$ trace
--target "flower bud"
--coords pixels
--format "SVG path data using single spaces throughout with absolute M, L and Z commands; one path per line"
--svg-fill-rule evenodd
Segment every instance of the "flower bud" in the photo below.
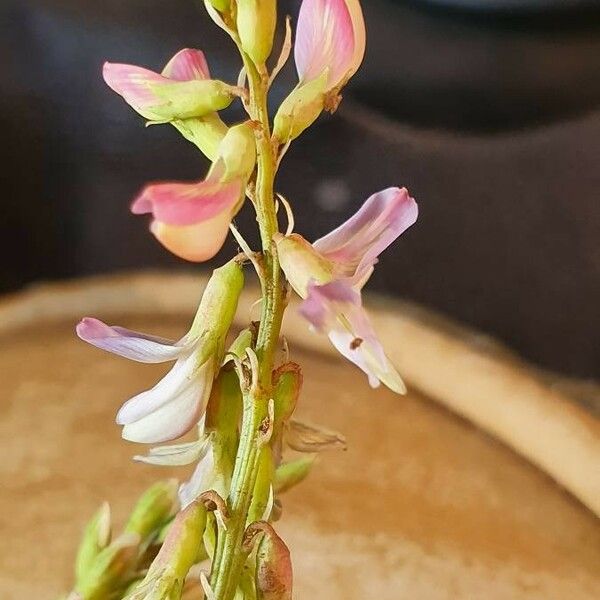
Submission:
M 139 549 L 139 535 L 131 533 L 125 533 L 115 540 L 98 554 L 90 568 L 81 580 L 77 581 L 75 591 L 85 600 L 106 600 L 106 598 L 116 597 L 127 585 L 132 575 L 137 560 Z
M 177 495 L 178 483 L 175 479 L 158 482 L 152 486 L 141 496 L 133 510 L 125 527 L 125 532 L 137 533 L 142 541 L 147 540 L 158 533 L 171 516 L 177 511 L 178 505 Z
M 96 558 L 101 551 L 109 545 L 111 533 L 110 510 L 108 503 L 104 503 L 86 526 L 79 546 L 75 563 L 75 570 L 76 580 L 79 580 L 87 574 Z
M 261 528 L 264 532 L 264 536 L 259 545 L 257 555 L 256 589 L 258 600 L 291 600 L 293 578 L 292 567 L 289 549 L 268 523 L 261 523 Z
M 327 89 L 327 71 L 322 75 L 299 85 L 290 93 L 280 106 L 275 116 L 273 134 L 275 139 L 282 143 L 286 143 L 296 138 L 318 118 L 324 107 Z
M 311 244 L 298 234 L 292 234 L 288 236 L 277 234 L 272 238 L 276 244 L 279 260 L 288 280 L 293 288 L 302 298 L 306 298 L 308 291 L 308 284 L 312 281 L 318 284 L 324 284 L 332 281 L 334 274 L 334 265 L 315 250 Z
M 280 465 L 275 472 L 274 485 L 274 490 L 278 493 L 283 493 L 294 487 L 305 479 L 311 471 L 315 461 L 316 455 L 311 455 Z
M 237 28 L 240 38 L 242 47 L 256 65 L 263 65 L 271 53 L 277 18 L 277 0 L 237 0 Z

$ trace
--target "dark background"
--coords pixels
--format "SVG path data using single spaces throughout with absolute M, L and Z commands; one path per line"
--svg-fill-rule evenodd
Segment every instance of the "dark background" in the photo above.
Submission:
M 419 223 L 384 255 L 370 289 L 409 298 L 499 337 L 536 363 L 570 375 L 600 377 L 600 67 L 600 22 L 597 2 L 558 1 L 462 0 L 470 9 L 455 9 L 448 0 L 432 3 L 368 0 L 363 2 L 369 33 L 366 63 L 346 91 L 341 110 L 333 117 L 324 118 L 289 151 L 277 188 L 294 203 L 298 230 L 311 240 L 328 231 L 353 212 L 371 192 L 392 185 L 406 185 L 420 203 Z M 16 290 L 29 282 L 141 267 L 191 268 L 164 251 L 147 232 L 145 219 L 128 214 L 128 202 L 145 181 L 159 179 L 198 179 L 207 167 L 202 157 L 169 126 L 143 128 L 143 120 L 103 84 L 100 73 L 103 60 L 135 63 L 159 70 L 176 51 L 185 46 L 205 49 L 214 75 L 234 82 L 239 68 L 231 45 L 194 0 L 2 0 L 0 7 L 0 172 L 3 192 L 0 238 L 0 291 Z M 295 82 L 292 62 L 271 94 L 274 106 Z M 251 238 L 252 216 L 247 209 L 239 217 L 240 226 Z M 281 2 L 281 12 L 297 13 L 298 1 Z

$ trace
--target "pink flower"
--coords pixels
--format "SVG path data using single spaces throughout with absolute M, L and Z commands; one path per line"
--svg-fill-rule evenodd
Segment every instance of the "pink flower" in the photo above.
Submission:
M 213 356 L 199 357 L 198 352 L 199 339 L 188 335 L 177 342 L 163 339 L 118 327 L 111 327 L 96 319 L 85 318 L 77 325 L 77 333 L 80 338 L 97 347 L 129 359 L 146 363 L 157 363 L 175 360 L 174 366 L 161 381 L 151 389 L 141 393 L 126 402 L 117 414 L 117 423 L 124 426 L 122 435 L 124 439 L 141 443 L 158 443 L 176 439 L 188 431 L 198 422 L 208 401 L 217 365 Z
M 365 25 L 359 0 L 303 0 L 297 26 L 295 48 L 295 60 L 300 82 L 281 104 L 274 119 L 273 136 L 280 143 L 288 143 L 296 138 L 319 117 L 324 108 L 332 113 L 337 107 L 341 98 L 339 94 L 341 89 L 358 69 L 364 57 L 366 41 Z
M 185 49 L 177 53 L 168 63 L 161 74 L 133 65 L 105 62 L 103 69 L 103 75 L 107 84 L 141 115 L 153 122 L 168 122 L 174 119 L 185 119 L 204 116 L 227 107 L 238 93 L 237 88 L 220 81 L 211 79 L 207 64 L 203 53 L 199 50 Z
M 303 0 L 298 20 L 294 52 L 296 64 L 301 84 L 318 78 L 327 71 L 327 89 L 334 89 L 347 81 L 358 69 L 364 57 L 366 41 L 364 18 L 359 0 Z
M 167 182 L 147 185 L 133 203 L 131 209 L 134 214 L 153 214 L 150 230 L 163 246 L 176 255 L 189 261 L 200 262 L 210 259 L 217 253 L 223 244 L 229 229 L 229 225 L 243 203 L 246 183 L 254 167 L 256 157 L 254 136 L 249 124 L 242 124 L 230 128 L 219 146 L 218 155 L 205 180 L 195 183 Z
M 117 415 L 117 423 L 123 426 L 122 438 L 139 443 L 160 443 L 173 440 L 183 435 L 198 423 L 204 413 L 211 391 L 214 379 L 219 370 L 223 352 L 224 341 L 235 314 L 244 279 L 242 267 L 234 260 L 215 271 L 208 283 L 195 319 L 188 333 L 178 341 L 174 341 L 106 324 L 94 318 L 85 318 L 77 325 L 76 332 L 81 339 L 96 347 L 137 362 L 148 363 L 176 362 L 171 370 L 152 388 L 133 397 L 122 406 Z
M 405 387 L 399 375 L 385 354 L 362 306 L 361 290 L 371 275 L 380 253 L 416 221 L 418 214 L 417 204 L 409 195 L 406 189 L 389 188 L 370 197 L 356 214 L 335 230 L 311 245 L 299 235 L 275 236 L 281 266 L 294 290 L 304 299 L 299 310 L 314 329 L 327 335 L 339 352 L 368 374 L 370 384 L 375 387 L 382 382 L 397 393 L 404 393 Z

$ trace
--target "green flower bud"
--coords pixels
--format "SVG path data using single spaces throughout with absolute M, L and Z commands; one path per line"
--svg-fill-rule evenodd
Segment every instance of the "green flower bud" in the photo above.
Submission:
M 108 503 L 104 503 L 89 522 L 86 526 L 79 546 L 75 562 L 75 572 L 76 580 L 82 579 L 88 572 L 97 556 L 110 542 L 111 531 L 110 514 L 110 508 Z
M 158 534 L 163 526 L 177 510 L 178 506 L 177 492 L 178 488 L 178 481 L 172 478 L 171 480 L 158 482 L 152 486 L 141 496 L 133 510 L 125 527 L 125 532 L 137 533 L 142 541 L 147 540 Z
M 263 65 L 271 53 L 277 18 L 277 0 L 237 0 L 237 28 L 240 38 L 242 47 L 256 65 Z
M 90 568 L 85 574 L 83 578 L 76 583 L 75 590 L 84 600 L 104 600 L 117 597 L 125 589 L 132 577 L 138 557 L 140 540 L 139 535 L 132 533 L 125 533 L 115 540 L 98 554 Z
M 315 462 L 316 455 L 310 455 L 281 465 L 276 469 L 274 480 L 274 489 L 276 493 L 282 493 L 287 491 L 303 481 L 309 474 Z
M 334 278 L 334 264 L 316 251 L 312 245 L 300 235 L 295 233 L 285 236 L 279 233 L 273 236 L 273 240 L 276 244 L 279 260 L 290 284 L 296 293 L 303 298 L 307 298 L 309 281 L 313 280 L 318 284 L 330 283 Z
M 209 160 L 214 161 L 217 157 L 218 149 L 226 134 L 228 129 L 217 113 L 213 113 L 204 117 L 185 119 L 176 119 L 170 122 L 183 136 L 186 139 L 198 147 Z
M 275 117 L 273 135 L 281 143 L 286 143 L 296 138 L 318 118 L 324 107 L 325 97 L 327 90 L 327 70 L 319 77 L 311 80 L 295 88 L 279 107 Z

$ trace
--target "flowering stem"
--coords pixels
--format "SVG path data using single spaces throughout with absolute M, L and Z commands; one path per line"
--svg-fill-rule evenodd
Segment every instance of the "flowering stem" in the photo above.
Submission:
M 260 73 L 244 55 L 250 90 L 250 113 L 256 124 L 256 137 L 258 162 L 254 200 L 261 238 L 264 270 L 261 279 L 263 307 L 256 348 L 259 365 L 258 382 L 245 397 L 240 441 L 235 464 L 229 501 L 229 518 L 226 530 L 220 532 L 212 570 L 211 584 L 216 600 L 231 600 L 235 594 L 245 559 L 242 543 L 259 466 L 261 431 L 268 416 L 268 406 L 271 393 L 274 361 L 285 305 L 285 284 L 272 241 L 273 236 L 278 230 L 278 225 L 273 190 L 276 167 L 275 153 L 271 141 L 267 104 L 268 78 L 266 72 Z

